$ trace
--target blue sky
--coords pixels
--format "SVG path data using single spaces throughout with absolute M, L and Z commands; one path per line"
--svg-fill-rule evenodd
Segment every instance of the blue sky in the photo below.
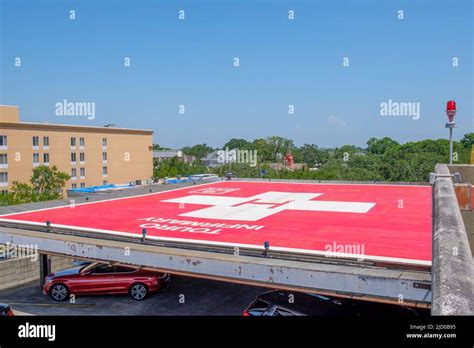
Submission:
M 369 138 L 388 136 L 402 142 L 447 136 L 445 106 L 446 100 L 455 99 L 458 105 L 456 139 L 473 130 L 473 6 L 470 0 L 398 1 L 328 1 L 211 1 L 207 0 L 181 1 L 26 1 L 0 0 L 1 41 L 0 46 L 0 104 L 19 105 L 22 121 L 94 125 L 114 124 L 123 127 L 154 129 L 156 143 L 171 147 L 180 147 L 204 142 L 217 148 L 233 137 L 249 139 L 277 135 L 292 138 L 297 145 L 313 143 L 324 148 L 352 144 L 363 146 Z M 420 103 L 421 118 L 380 116 L 380 104 L 389 100 Z M 96 118 L 55 116 L 55 104 L 64 100 L 75 102 L 95 102 Z M 240 68 L 233 67 L 233 57 L 240 57 Z M 131 58 L 131 66 L 127 68 L 123 65 L 125 56 Z M 76 20 L 69 20 L 69 10 L 76 10 Z M 288 10 L 295 10 L 295 20 L 288 20 Z M 453 56 L 459 58 L 459 67 L 452 67 Z M 288 115 L 289 104 L 295 105 L 295 114 Z M 178 12 L 185 10 L 186 20 L 179 20 Z M 178 113 L 179 104 L 185 105 L 185 115 Z M 15 67 L 15 57 L 21 57 L 21 67 Z M 343 67 L 343 57 L 349 57 L 349 67 Z M 399 9 L 404 11 L 404 20 L 397 19 Z

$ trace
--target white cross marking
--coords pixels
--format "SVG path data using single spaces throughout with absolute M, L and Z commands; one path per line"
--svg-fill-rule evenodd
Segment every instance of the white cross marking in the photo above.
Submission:
M 354 213 L 367 213 L 376 203 L 362 202 L 320 201 L 313 201 L 312 199 L 322 195 L 321 193 L 304 193 L 276 192 L 271 191 L 250 197 L 233 197 L 201 195 L 193 195 L 166 200 L 162 202 L 207 205 L 211 206 L 206 208 L 200 209 L 179 215 L 181 216 L 212 219 L 229 220 L 256 221 L 268 216 L 287 210 L 320 211 Z

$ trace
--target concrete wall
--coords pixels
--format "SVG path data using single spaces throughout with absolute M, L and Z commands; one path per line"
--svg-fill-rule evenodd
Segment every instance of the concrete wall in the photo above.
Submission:
M 472 256 L 474 257 L 474 210 L 461 210 L 461 215 L 463 219 L 466 231 L 466 233 L 469 243 L 471 251 Z
M 433 251 L 432 276 L 432 315 L 474 315 L 474 264 L 466 232 L 456 196 L 453 183 L 447 166 L 438 164 L 436 168 L 436 174 L 440 175 L 436 180 L 433 188 L 434 192 Z
M 6 289 L 26 283 L 31 281 L 38 280 L 40 275 L 39 260 L 33 261 L 28 257 L 23 257 L 19 258 L 14 258 L 0 261 L 0 290 Z M 65 257 L 55 256 L 50 256 L 51 260 L 51 268 L 52 272 L 69 267 L 70 267 L 73 259 Z
M 462 183 L 458 183 L 454 185 L 456 195 L 468 238 L 472 255 L 474 256 L 474 188 L 473 184 L 474 182 L 474 165 L 452 165 L 448 166 L 451 174 L 458 171 L 461 175 L 461 179 Z
M 458 172 L 461 174 L 461 178 L 463 183 L 469 183 L 473 184 L 474 182 L 474 165 L 462 164 L 464 165 L 449 165 L 449 170 L 451 173 Z

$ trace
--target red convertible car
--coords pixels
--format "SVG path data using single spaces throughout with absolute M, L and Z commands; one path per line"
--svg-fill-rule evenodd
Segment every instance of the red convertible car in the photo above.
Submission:
M 71 294 L 78 295 L 126 294 L 128 293 L 132 298 L 138 301 L 145 299 L 149 293 L 166 291 L 170 284 L 170 274 L 157 272 L 127 265 L 100 263 L 95 262 L 59 271 L 51 274 L 46 277 L 43 289 L 43 293 L 58 301 L 66 300 Z

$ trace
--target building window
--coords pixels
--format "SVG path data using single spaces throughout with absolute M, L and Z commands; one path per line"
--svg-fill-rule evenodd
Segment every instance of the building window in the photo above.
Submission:
M 76 179 L 77 175 L 77 169 L 75 168 L 71 168 L 71 179 Z
M 103 180 L 103 185 L 107 185 L 108 183 L 108 181 L 107 180 Z
M 8 165 L 8 161 L 7 154 L 0 154 L 0 168 L 6 168 Z
M 71 145 L 71 147 L 75 147 L 76 145 L 76 139 L 75 137 L 71 137 L 70 141 Z
M 45 136 L 44 138 L 43 136 L 43 147 L 49 147 L 49 137 Z
M 85 177 L 85 168 L 80 168 L 80 177 L 83 178 Z
M 49 164 L 49 153 L 44 153 L 43 156 L 43 163 L 45 164 Z
M 37 136 L 33 136 L 32 139 L 33 147 L 39 147 L 39 137 Z
M 77 189 L 77 184 L 75 183 L 72 184 L 72 189 Z
M 34 165 L 38 165 L 39 163 L 39 153 L 33 153 L 33 163 Z
M 102 171 L 103 176 L 107 176 L 108 173 L 106 172 L 108 172 L 107 167 L 108 166 L 103 166 Z
M 71 161 L 72 163 L 76 163 L 76 153 L 71 153 Z
M 6 148 L 7 146 L 7 136 L 5 135 L 0 135 L 0 148 Z
M 102 159 L 105 163 L 107 160 L 107 152 L 103 152 L 102 155 Z
M 107 147 L 107 138 L 102 138 L 102 145 L 103 147 Z
M 80 147 L 84 147 L 85 145 L 85 140 L 82 136 L 81 138 L 79 138 Z
M 8 183 L 8 172 L 0 172 L 0 183 Z
M 80 187 L 83 188 L 85 188 L 85 183 L 80 183 Z
M 84 162 L 85 160 L 85 154 L 86 153 L 82 152 L 80 154 L 80 162 Z

